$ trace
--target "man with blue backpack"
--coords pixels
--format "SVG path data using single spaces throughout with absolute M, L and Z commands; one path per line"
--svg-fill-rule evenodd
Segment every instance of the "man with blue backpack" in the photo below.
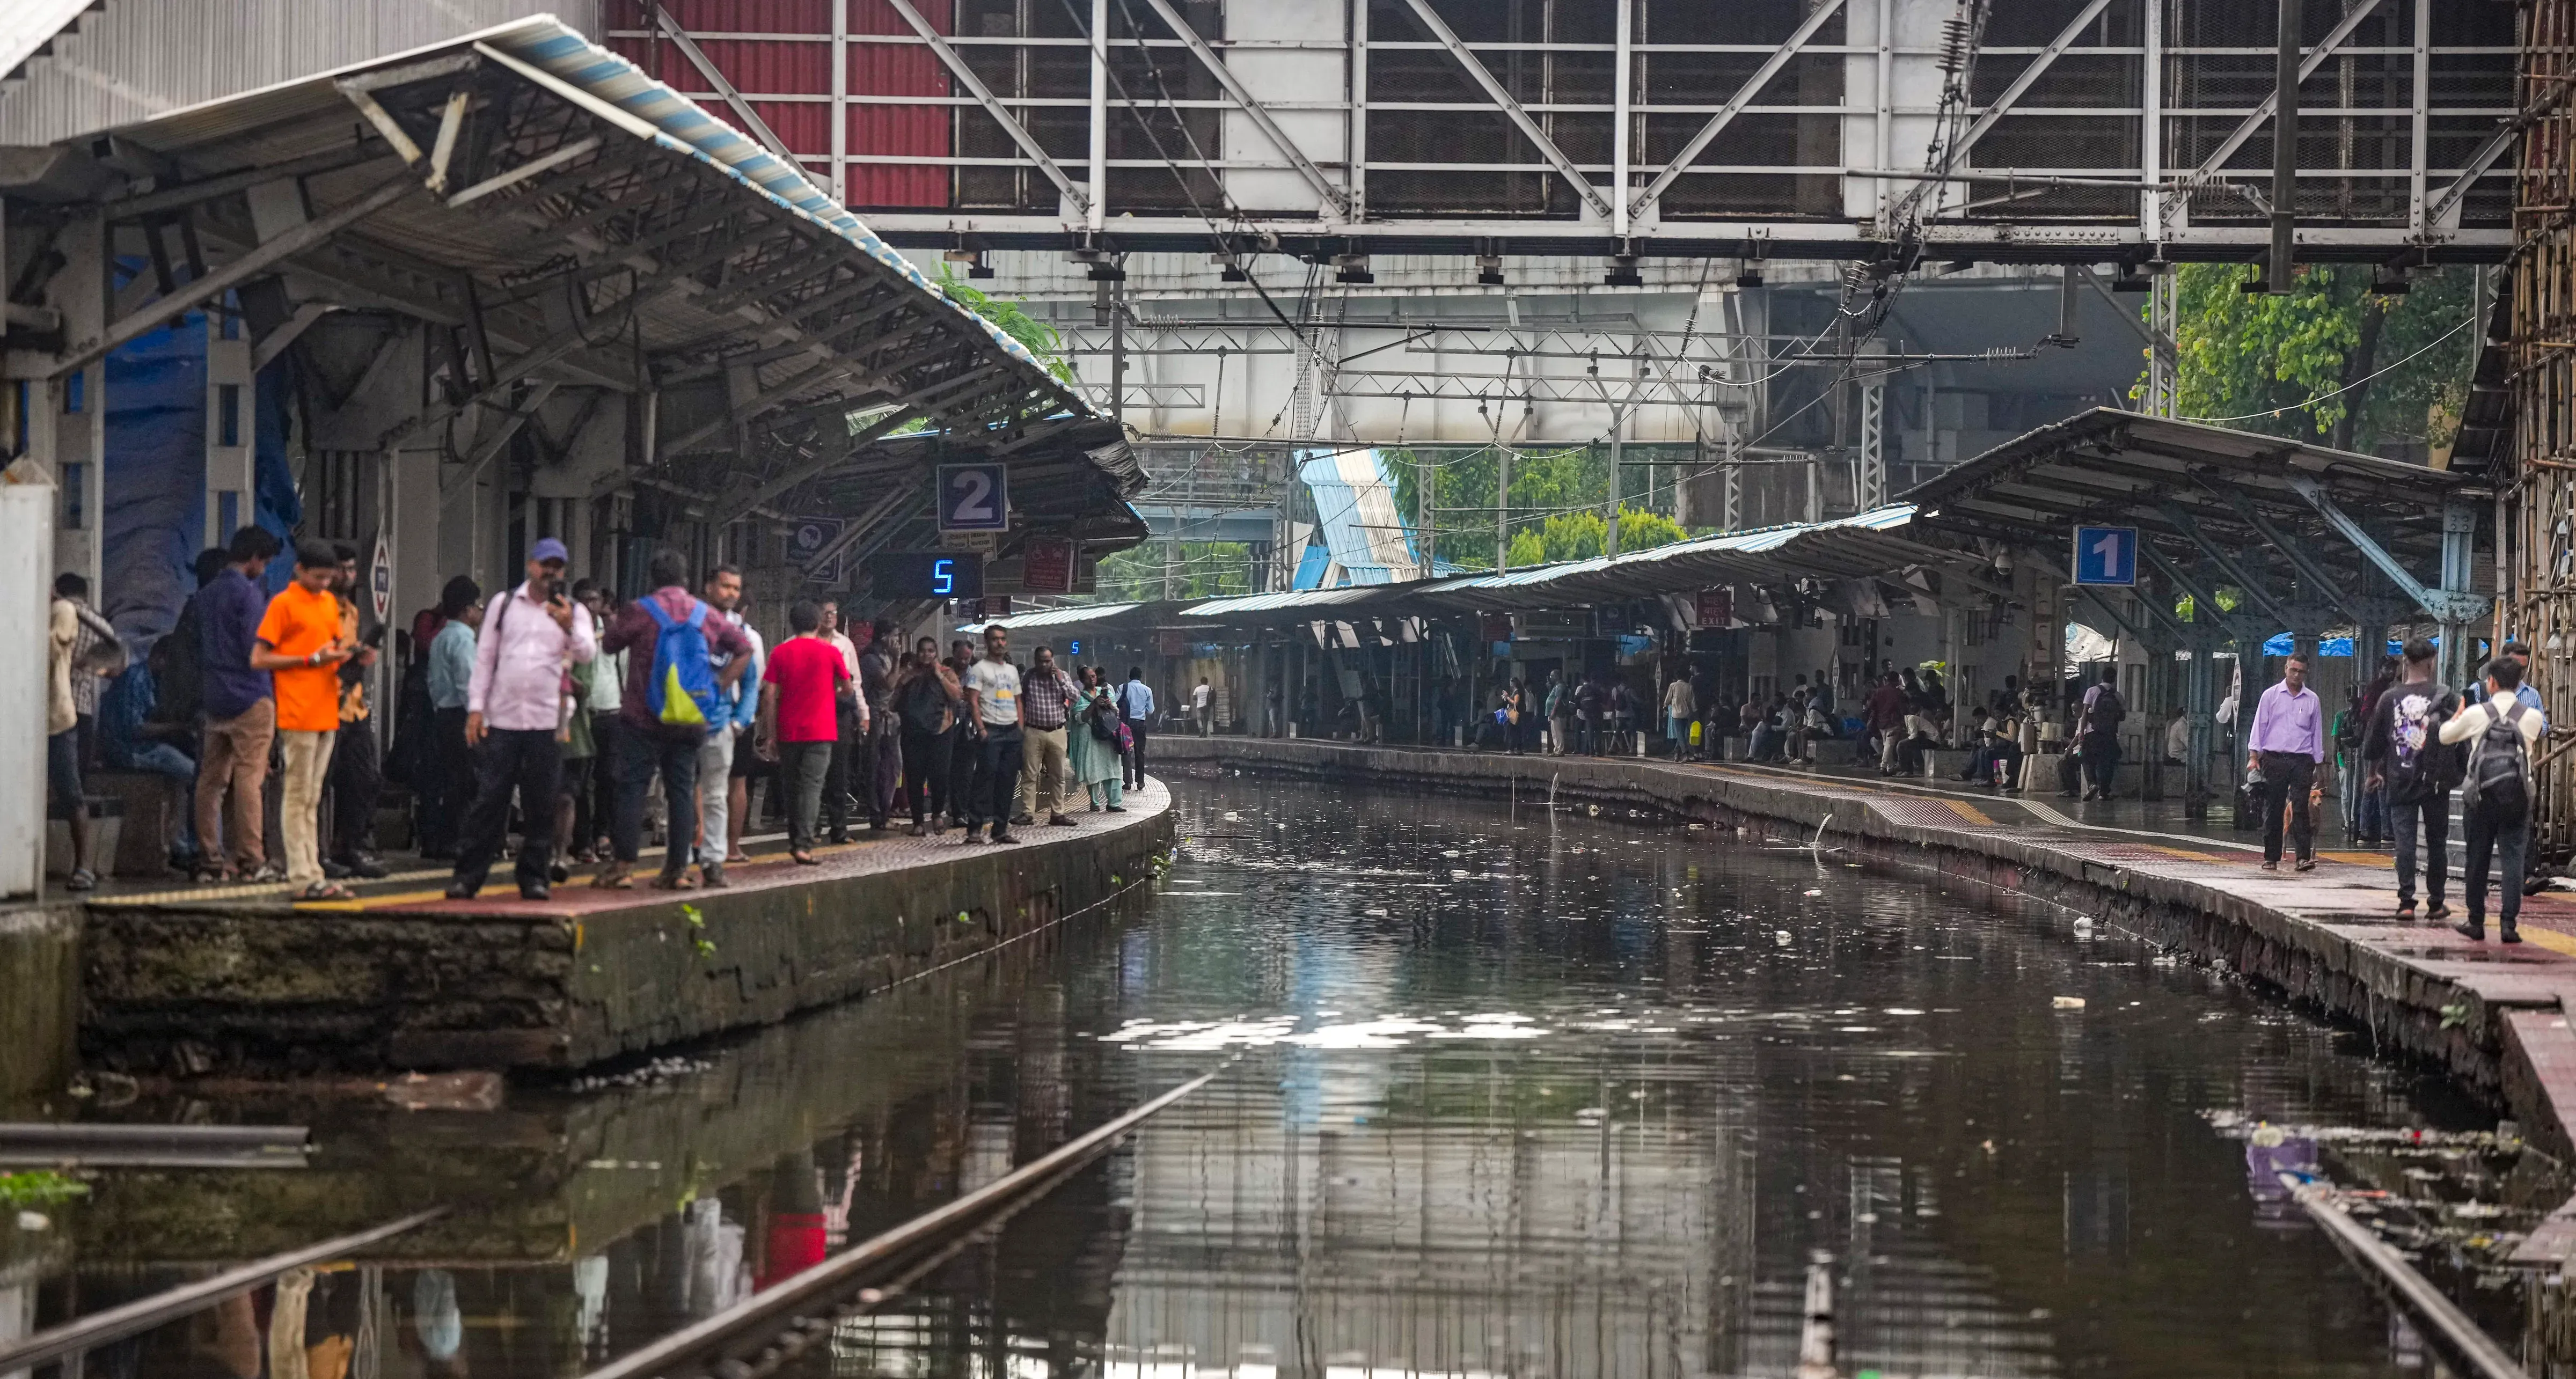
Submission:
M 752 647 L 744 632 L 687 591 L 688 565 L 681 553 L 665 548 L 654 553 L 647 570 L 652 591 L 617 611 L 599 645 L 603 655 L 627 651 L 627 681 L 621 700 L 617 808 L 611 831 L 613 860 L 591 883 L 598 888 L 631 888 L 634 865 L 639 858 L 645 797 L 655 771 L 661 774 L 670 837 L 661 874 L 653 883 L 659 889 L 691 889 L 687 868 L 698 827 L 697 762 L 711 731 L 730 728 L 733 702 L 725 692 L 753 666 Z M 720 671 L 714 657 L 728 658 Z

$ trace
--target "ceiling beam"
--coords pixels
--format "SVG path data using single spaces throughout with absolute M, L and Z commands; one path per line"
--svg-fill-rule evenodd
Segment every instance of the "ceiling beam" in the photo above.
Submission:
M 1181 16 L 1168 0 L 1145 1 L 1228 93 L 1270 144 L 1288 160 L 1324 203 L 1346 220 L 1351 212 L 1350 200 L 1278 126 L 1266 108 L 1248 91 L 1224 61 Z
M 1613 208 L 1575 163 L 1555 143 L 1434 10 L 1428 0 L 1407 0 L 1412 12 L 1436 42 L 1442 45 L 1531 143 L 1605 221 L 1613 216 Z M 1842 0 L 1826 0 L 1825 9 L 1837 7 Z M 891 0 L 902 5 L 906 0 Z

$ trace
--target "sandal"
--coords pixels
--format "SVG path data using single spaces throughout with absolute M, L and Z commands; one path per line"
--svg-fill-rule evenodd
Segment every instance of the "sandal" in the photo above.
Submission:
M 673 891 L 688 891 L 697 889 L 697 881 L 684 871 L 675 873 L 666 871 L 660 874 L 649 884 L 653 889 Z
M 345 885 L 325 880 L 310 884 L 296 895 L 298 901 L 349 901 L 357 899 L 356 893 Z
M 812 853 L 805 851 L 791 851 L 789 855 L 792 861 L 799 865 L 812 866 L 819 865 L 819 860 Z
M 97 882 L 96 874 L 86 867 L 74 869 L 66 879 L 65 889 L 76 892 L 92 890 Z
M 633 885 L 632 866 L 622 862 L 613 862 L 595 875 L 589 884 L 592 888 L 617 890 L 631 889 Z

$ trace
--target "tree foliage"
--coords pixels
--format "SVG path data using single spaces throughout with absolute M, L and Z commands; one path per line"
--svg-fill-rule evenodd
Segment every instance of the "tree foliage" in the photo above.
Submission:
M 2437 447 L 2448 443 L 2457 425 L 2481 333 L 2474 325 L 2458 329 L 2473 307 L 2472 270 L 2451 267 L 2417 280 L 2406 295 L 2382 298 L 2369 292 L 2375 270 L 2367 265 L 2312 266 L 2301 273 L 2288 296 L 2242 292 L 2255 271 L 2247 265 L 2191 264 L 2177 268 L 2178 411 L 2184 417 L 2228 418 L 2227 425 L 2303 440 L 2323 439 L 2369 453 L 2385 441 L 2422 441 Z M 2144 374 L 2132 396 L 2144 393 Z
M 991 295 L 958 278 L 944 262 L 936 286 L 953 302 L 980 317 L 1029 350 L 1052 376 L 1067 385 L 1076 382 L 1074 372 L 1063 356 L 1063 342 L 1058 332 L 1049 324 L 1028 314 L 1020 303 Z
M 1171 567 L 1173 597 L 1187 600 L 1250 593 L 1250 548 L 1241 542 L 1182 542 L 1177 563 Z M 1165 596 L 1168 549 L 1165 543 L 1151 542 L 1103 557 L 1098 566 L 1098 597 L 1105 601 L 1157 600 Z
M 1593 558 L 1604 554 L 1605 521 L 1598 511 L 1588 510 L 1546 516 L 1535 528 L 1523 527 L 1513 532 L 1509 548 L 1509 563 L 1515 568 L 1558 561 Z M 1619 525 L 1619 549 L 1623 552 L 1647 549 L 1686 539 L 1688 533 L 1676 523 L 1660 514 L 1622 507 Z

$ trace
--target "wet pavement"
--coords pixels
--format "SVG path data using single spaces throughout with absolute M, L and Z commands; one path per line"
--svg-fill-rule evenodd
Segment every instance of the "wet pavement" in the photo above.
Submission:
M 477 1203 L 381 1265 L 327 1269 L 89 1361 L 89 1374 L 573 1376 L 982 1182 L 1198 1071 L 1227 1064 L 1219 1080 L 871 1317 L 852 1320 L 799 1373 L 849 1375 L 1776 1375 L 1792 1369 L 1808 1263 L 1831 1258 L 1845 1374 L 2360 1375 L 2417 1371 L 2421 1350 L 2277 1186 L 2278 1169 L 2319 1172 L 2514 1349 L 2526 1300 L 2503 1255 L 2568 1186 L 2432 1072 L 2372 1059 L 2367 1033 L 2326 1028 L 2233 981 L 2046 909 L 1859 869 L 1840 856 L 1639 822 L 1231 778 L 1177 784 L 1189 845 L 1151 899 L 898 991 L 580 1091 L 513 1088 L 504 1111 L 397 1111 L 363 1097 L 141 1095 L 95 1116 L 312 1122 L 321 1146 L 310 1169 L 259 1174 L 114 1171 L 0 1236 L 0 1335 L 438 1199 Z

